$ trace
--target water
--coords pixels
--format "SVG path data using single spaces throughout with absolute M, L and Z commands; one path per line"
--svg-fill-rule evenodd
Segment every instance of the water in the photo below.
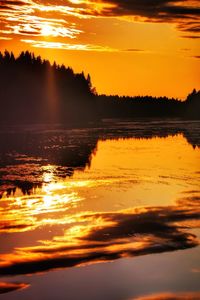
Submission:
M 199 243 L 200 229 L 200 190 L 199 186 L 200 172 L 200 122 L 159 121 L 143 122 L 113 122 L 105 121 L 101 128 L 76 129 L 67 129 L 59 127 L 30 126 L 25 129 L 19 128 L 2 129 L 0 133 L 1 141 L 0 180 L 0 216 L 0 291 L 2 299 L 17 300 L 37 299 L 46 300 L 56 299 L 83 300 L 104 299 L 113 300 L 148 299 L 200 299 L 199 287 L 200 273 L 200 250 Z

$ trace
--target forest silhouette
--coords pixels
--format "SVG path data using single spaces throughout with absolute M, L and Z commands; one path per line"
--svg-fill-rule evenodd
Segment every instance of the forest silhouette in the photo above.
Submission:
M 16 58 L 12 52 L 5 51 L 4 53 L 0 53 L 0 97 L 1 101 L 0 120 L 0 124 L 21 124 L 62 123 L 69 126 L 77 125 L 84 125 L 90 123 L 98 122 L 102 119 L 109 118 L 124 118 L 128 119 L 143 118 L 173 118 L 196 119 L 200 119 L 200 91 L 193 90 L 188 96 L 184 102 L 177 99 L 164 97 L 140 96 L 133 97 L 98 95 L 92 85 L 90 75 L 86 76 L 82 73 L 75 73 L 72 68 L 58 65 L 54 62 L 52 66 L 48 61 L 27 51 L 23 52 Z
M 5 51 L 4 54 L 0 53 L 0 75 L 1 89 L 0 87 L 1 110 L 0 117 L 1 123 L 11 124 L 20 123 L 54 123 L 58 122 L 63 123 L 69 123 L 78 122 L 83 123 L 94 118 L 95 102 L 95 98 L 91 87 L 90 76 L 85 77 L 84 73 L 77 74 L 69 67 L 67 68 L 63 65 L 59 66 L 55 62 L 52 66 L 48 60 L 42 60 L 40 56 L 35 57 L 35 55 L 27 51 L 21 53 L 16 59 L 12 52 Z

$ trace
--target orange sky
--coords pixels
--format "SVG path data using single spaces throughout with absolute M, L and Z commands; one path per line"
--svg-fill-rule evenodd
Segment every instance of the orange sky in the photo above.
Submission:
M 147 94 L 157 96 L 161 95 L 172 96 L 184 99 L 193 88 L 200 89 L 200 9 L 198 0 L 128 0 L 27 0 L 0 0 L 0 50 L 12 50 L 17 54 L 21 51 L 27 49 L 53 61 L 71 66 L 78 72 L 83 71 L 91 74 L 93 84 L 99 93 L 126 95 L 143 95 Z

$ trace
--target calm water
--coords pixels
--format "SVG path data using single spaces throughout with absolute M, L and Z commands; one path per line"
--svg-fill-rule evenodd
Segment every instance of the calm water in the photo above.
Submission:
M 101 128 L 77 129 L 70 130 L 58 127 L 45 129 L 40 126 L 36 127 L 1 129 L 0 134 L 1 141 L 0 178 L 0 290 L 2 299 L 17 300 L 55 300 L 87 300 L 178 299 L 200 299 L 200 249 L 199 244 L 200 228 L 200 122 L 146 122 L 123 123 L 117 122 L 105 122 Z

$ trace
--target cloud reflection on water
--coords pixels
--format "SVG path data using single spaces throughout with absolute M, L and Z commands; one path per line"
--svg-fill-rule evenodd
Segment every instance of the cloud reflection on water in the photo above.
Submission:
M 1 256 L 0 269 L 1 276 L 39 273 L 53 269 L 71 267 L 100 262 L 110 261 L 121 258 L 170 251 L 185 249 L 197 246 L 199 243 L 195 235 L 189 232 L 189 229 L 182 225 L 183 222 L 192 220 L 195 227 L 195 220 L 199 220 L 200 216 L 200 209 L 187 207 L 183 208 L 176 206 L 172 207 L 156 207 L 140 208 L 118 212 L 102 213 L 85 213 L 73 216 L 74 220 L 64 232 L 64 236 L 54 236 L 52 240 L 40 241 L 38 246 L 16 248 L 13 253 L 4 254 Z

